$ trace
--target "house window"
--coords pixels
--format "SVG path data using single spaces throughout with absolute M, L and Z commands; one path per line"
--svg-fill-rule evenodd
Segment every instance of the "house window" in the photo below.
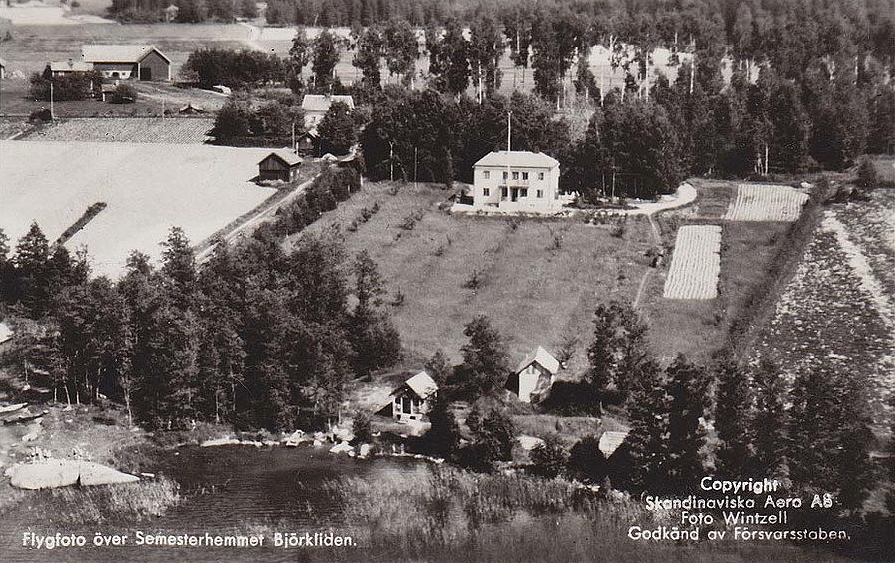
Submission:
M 490 189 L 486 187 L 484 188 L 483 189 L 483 196 L 487 197 L 490 196 Z
M 527 172 L 522 172 L 522 179 L 524 180 L 528 180 L 529 178 L 529 173 Z
M 487 170 L 483 172 L 483 178 L 486 179 L 490 179 L 490 171 Z
M 508 178 L 508 174 L 505 170 L 502 174 L 503 180 L 507 180 Z
M 528 196 L 528 192 L 527 188 L 521 188 L 520 191 L 520 196 L 522 197 L 526 197 Z
M 501 195 L 504 199 L 505 198 L 508 196 L 508 190 L 506 187 L 502 187 L 501 190 Z
M 543 190 L 540 190 L 540 189 L 536 191 L 536 197 L 539 198 L 543 198 Z
M 544 174 L 543 172 L 539 172 L 538 175 L 538 180 L 544 180 Z
M 518 180 L 519 178 L 519 172 L 515 171 L 513 171 L 512 174 L 512 179 L 514 180 Z

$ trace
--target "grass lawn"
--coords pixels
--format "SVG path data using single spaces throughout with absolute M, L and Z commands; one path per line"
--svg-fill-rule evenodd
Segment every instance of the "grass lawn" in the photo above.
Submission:
M 400 291 L 404 302 L 393 306 L 392 313 L 410 360 L 427 358 L 440 348 L 454 360 L 460 359 L 460 349 L 466 340 L 462 328 L 477 314 L 487 314 L 509 345 L 511 363 L 517 362 L 537 344 L 555 350 L 564 335 L 581 335 L 581 344 L 569 367 L 572 372 L 583 368 L 592 312 L 597 303 L 613 299 L 632 300 L 647 266 L 644 254 L 651 244 L 647 219 L 631 220 L 624 238 L 612 238 L 609 226 L 588 225 L 574 220 L 521 220 L 455 215 L 437 209 L 450 193 L 434 186 L 395 185 L 395 189 L 387 183 L 370 183 L 360 192 L 308 228 L 318 232 L 338 224 L 350 255 L 366 249 L 377 263 L 389 294 L 386 299 L 391 304 Z M 380 210 L 351 232 L 348 226 L 377 203 Z M 415 212 L 421 217 L 409 230 L 401 226 Z M 474 276 L 478 281 L 477 288 L 468 287 Z

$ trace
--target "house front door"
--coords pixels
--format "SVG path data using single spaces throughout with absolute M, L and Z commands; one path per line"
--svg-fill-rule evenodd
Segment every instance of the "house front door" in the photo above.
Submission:
M 519 188 L 511 188 L 511 200 L 512 202 L 516 202 L 518 198 L 519 192 Z

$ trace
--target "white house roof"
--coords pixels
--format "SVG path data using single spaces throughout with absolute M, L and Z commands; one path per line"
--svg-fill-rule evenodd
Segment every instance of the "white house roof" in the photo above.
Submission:
M 622 444 L 628 433 L 628 431 L 607 431 L 601 435 L 598 446 L 601 452 L 607 458 L 612 455 L 618 447 Z
M 94 67 L 93 63 L 89 62 L 77 61 L 70 60 L 68 61 L 61 61 L 51 62 L 50 65 L 51 71 L 56 72 L 87 72 L 92 71 Z
M 82 57 L 85 61 L 95 63 L 137 63 L 150 52 L 154 51 L 164 58 L 170 63 L 170 59 L 153 46 L 149 45 L 84 45 L 82 48 Z
M 302 161 L 301 157 L 291 150 L 287 149 L 278 149 L 273 151 L 262 159 L 259 164 L 271 157 L 276 157 L 288 165 L 293 166 L 300 164 Z
M 437 384 L 425 371 L 421 371 L 404 382 L 404 385 L 411 389 L 415 394 L 421 398 L 425 398 L 436 392 L 438 388 Z
M 542 347 L 538 345 L 537 349 L 530 353 L 518 366 L 515 373 L 521 372 L 533 363 L 537 363 L 551 374 L 555 374 L 559 371 L 560 365 L 559 361 L 551 354 Z
M 324 112 L 328 111 L 333 102 L 340 102 L 345 103 L 351 110 L 355 107 L 352 96 L 348 95 L 314 95 L 308 94 L 303 97 L 302 105 L 302 109 L 306 111 L 319 111 Z
M 529 151 L 497 151 L 487 154 L 474 164 L 477 166 L 521 167 L 544 168 L 553 168 L 559 166 L 559 161 L 541 152 L 536 153 Z

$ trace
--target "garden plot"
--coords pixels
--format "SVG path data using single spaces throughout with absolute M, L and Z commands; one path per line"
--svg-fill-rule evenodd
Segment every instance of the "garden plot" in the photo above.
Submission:
M 717 288 L 720 271 L 720 259 L 721 227 L 713 225 L 689 225 L 680 228 L 678 232 L 669 273 L 665 283 L 663 297 L 670 299 L 713 299 L 717 297 Z
M 132 250 L 138 250 L 157 260 L 161 253 L 160 245 L 172 226 L 181 226 L 193 243 L 198 243 L 263 202 L 276 190 L 256 186 L 251 180 L 257 173 L 257 163 L 270 149 L 224 147 L 194 144 L 54 142 L 32 141 L 0 141 L 0 226 L 13 241 L 24 235 L 32 221 L 37 221 L 49 240 L 54 240 L 94 203 L 105 202 L 108 206 L 65 244 L 72 250 L 86 244 L 94 273 L 116 278 L 123 270 L 127 257 Z
M 789 186 L 782 185 L 738 184 L 737 195 L 723 218 L 727 220 L 740 221 L 795 221 L 799 217 L 803 205 L 808 199 L 807 195 Z
M 166 143 L 184 144 L 191 143 L 203 143 L 209 139 L 208 134 L 214 123 L 214 119 L 186 118 L 73 118 L 61 122 L 51 127 L 43 129 L 28 137 L 29 140 L 58 141 L 107 142 Z

